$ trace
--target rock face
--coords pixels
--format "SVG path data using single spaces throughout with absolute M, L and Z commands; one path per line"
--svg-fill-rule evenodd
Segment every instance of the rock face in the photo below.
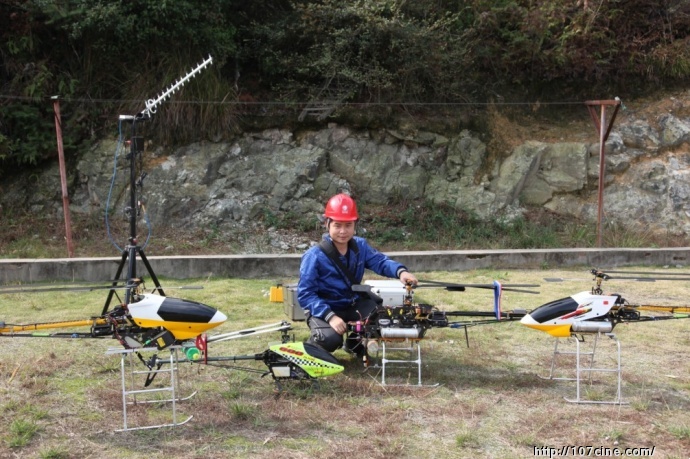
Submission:
M 399 198 L 447 203 L 485 218 L 511 217 L 530 207 L 544 207 L 555 212 L 593 221 L 597 215 L 600 146 L 595 142 L 527 140 L 500 154 L 489 154 L 480 134 L 464 130 L 454 134 L 413 131 L 377 130 L 357 130 L 334 124 L 320 130 L 294 131 L 278 129 L 246 133 L 227 143 L 200 142 L 171 151 L 151 146 L 143 156 L 143 170 L 147 172 L 141 194 L 152 223 L 198 226 L 248 225 L 264 212 L 320 213 L 326 197 L 342 190 L 355 194 L 362 203 L 382 203 Z M 645 116 L 620 112 L 605 146 L 604 211 L 607 222 L 636 223 L 656 231 L 690 235 L 690 117 L 684 115 L 690 108 L 690 93 L 683 99 L 673 98 L 658 106 L 659 113 Z M 116 213 L 127 204 L 129 161 L 114 141 L 103 141 L 80 160 L 70 193 L 72 212 L 103 212 L 108 201 Z M 6 209 L 18 204 L 35 211 L 62 212 L 58 166 L 30 179 L 4 185 L 0 204 Z M 590 124 L 584 136 L 598 139 L 594 126 Z

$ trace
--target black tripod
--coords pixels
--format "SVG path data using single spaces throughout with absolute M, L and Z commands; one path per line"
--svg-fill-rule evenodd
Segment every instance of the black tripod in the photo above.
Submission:
M 146 174 L 142 173 L 137 180 L 136 175 L 136 162 L 137 156 L 141 157 L 144 149 L 143 138 L 136 135 L 136 121 L 148 119 L 143 115 L 133 116 L 120 115 L 120 120 L 132 121 L 132 134 L 130 144 L 130 151 L 127 157 L 130 163 L 130 202 L 126 210 L 129 220 L 130 234 L 128 240 L 128 244 L 122 252 L 121 259 L 112 284 L 112 288 L 109 292 L 101 314 L 106 315 L 108 310 L 124 267 L 127 265 L 127 273 L 125 289 L 125 304 L 129 304 L 134 290 L 138 287 L 136 266 L 137 256 L 141 259 L 155 285 L 157 291 L 164 296 L 166 296 L 142 248 L 138 245 L 137 234 L 137 219 L 139 212 L 139 203 L 137 199 L 137 187 L 141 187 Z
M 129 243 L 122 252 L 122 257 L 101 315 L 106 314 L 125 265 L 126 263 L 128 268 L 125 288 L 126 292 L 126 299 L 125 304 L 129 304 L 134 290 L 139 286 L 136 277 L 136 260 L 137 254 L 144 264 L 160 295 L 165 296 L 162 288 L 142 249 L 137 243 L 137 220 L 139 205 L 136 195 L 136 187 L 141 186 L 146 174 L 142 173 L 137 181 L 136 176 L 136 157 L 143 154 L 144 147 L 142 138 L 136 136 L 136 123 L 150 118 L 159 105 L 203 69 L 212 63 L 212 58 L 209 54 L 209 57 L 172 85 L 155 99 L 147 100 L 145 109 L 135 116 L 127 115 L 120 115 L 120 121 L 132 121 L 132 127 L 131 148 L 128 157 L 130 161 L 130 204 L 127 209 L 130 226 L 130 232 Z

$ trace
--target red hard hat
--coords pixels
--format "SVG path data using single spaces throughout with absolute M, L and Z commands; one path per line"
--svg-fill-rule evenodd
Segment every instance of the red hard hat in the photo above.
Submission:
M 326 205 L 324 216 L 325 218 L 337 221 L 354 221 L 358 220 L 358 214 L 355 202 L 351 197 L 345 194 L 339 194 L 330 198 Z

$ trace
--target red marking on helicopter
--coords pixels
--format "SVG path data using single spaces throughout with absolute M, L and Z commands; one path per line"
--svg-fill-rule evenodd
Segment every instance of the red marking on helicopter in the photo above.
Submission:
M 584 314 L 592 310 L 592 308 L 590 307 L 582 307 L 571 313 L 562 316 L 561 319 L 566 319 Z M 607 300 L 606 302 L 605 300 L 604 304 L 608 304 Z
M 279 350 L 286 353 L 291 354 L 298 356 L 303 356 L 304 354 L 304 352 L 299 351 L 283 346 L 279 348 Z

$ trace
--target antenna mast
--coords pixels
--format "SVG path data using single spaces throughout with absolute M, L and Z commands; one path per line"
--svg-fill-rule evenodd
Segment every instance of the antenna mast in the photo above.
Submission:
M 136 115 L 119 115 L 120 121 L 132 121 L 132 133 L 130 143 L 130 152 L 127 157 L 130 161 L 130 203 L 126 211 L 129 219 L 130 233 L 127 246 L 122 252 L 122 256 L 112 286 L 116 286 L 126 263 L 128 267 L 127 276 L 125 303 L 129 305 L 132 295 L 132 291 L 135 287 L 132 283 L 133 279 L 137 278 L 136 269 L 136 258 L 138 254 L 148 271 L 159 293 L 165 295 L 161 286 L 142 248 L 138 245 L 137 236 L 137 220 L 140 204 L 137 199 L 136 188 L 142 186 L 146 173 L 142 173 L 139 179 L 136 178 L 136 156 L 143 154 L 144 147 L 143 140 L 136 136 L 136 121 L 150 119 L 160 105 L 177 91 L 188 81 L 213 62 L 210 56 L 173 84 L 155 99 L 150 99 L 145 102 L 146 108 Z M 103 309 L 102 314 L 106 314 L 115 291 L 110 290 Z

